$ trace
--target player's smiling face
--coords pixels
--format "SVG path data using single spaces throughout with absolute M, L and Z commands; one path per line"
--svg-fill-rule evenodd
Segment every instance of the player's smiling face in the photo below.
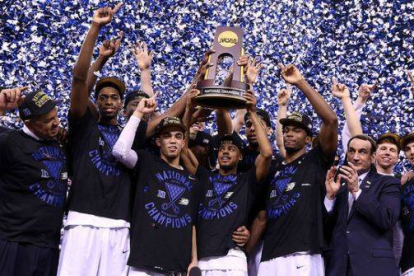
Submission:
M 59 125 L 60 121 L 57 115 L 57 110 L 55 106 L 48 114 L 38 116 L 25 122 L 25 123 L 32 132 L 37 136 L 42 139 L 50 139 L 54 137 L 58 134 L 59 130 Z
M 178 127 L 167 127 L 160 135 L 156 140 L 156 143 L 160 148 L 161 155 L 168 159 L 168 160 L 172 160 L 179 157 L 181 153 L 181 151 L 185 144 L 184 135 L 183 131 Z
M 226 141 L 223 141 L 220 146 L 218 154 L 218 161 L 221 169 L 226 170 L 231 170 L 237 167 L 239 161 L 242 160 L 242 155 L 239 149 L 234 145 L 230 142 Z
M 99 92 L 99 94 L 97 100 L 97 104 L 98 108 L 101 118 L 112 118 L 117 117 L 118 114 L 122 107 L 122 103 L 118 90 L 112 87 L 103 87 Z
M 376 152 L 375 161 L 377 165 L 384 169 L 387 169 L 391 167 L 394 167 L 395 165 L 398 161 L 398 148 L 395 144 L 386 142 L 379 144 Z

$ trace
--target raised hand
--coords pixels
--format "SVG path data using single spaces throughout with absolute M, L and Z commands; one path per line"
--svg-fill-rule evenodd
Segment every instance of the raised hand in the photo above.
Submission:
M 377 82 L 372 85 L 364 84 L 362 84 L 359 88 L 359 97 L 364 103 L 368 101 L 368 100 L 371 96 L 373 91 L 378 87 L 378 82 Z
M 337 79 L 334 77 L 332 77 L 332 94 L 337 98 L 341 99 L 341 100 L 345 98 L 350 98 L 350 93 L 348 88 L 344 84 L 338 83 Z
M 285 66 L 281 63 L 279 63 L 279 67 L 281 71 L 281 75 L 284 80 L 288 83 L 293 85 L 297 85 L 300 81 L 304 79 L 299 70 L 293 65 L 292 64 Z
M 336 195 L 338 192 L 341 186 L 340 182 L 341 176 L 342 175 L 339 175 L 335 182 L 335 180 L 334 177 L 337 170 L 338 169 L 334 166 L 333 165 L 329 171 L 327 171 L 325 183 L 326 191 L 326 197 L 331 200 L 335 199 Z
M 193 87 L 190 91 L 188 96 L 186 104 L 187 104 L 187 109 L 188 107 L 190 111 L 194 109 L 196 106 L 195 97 L 199 95 L 200 93 L 200 91 L 194 88 L 194 85 Z
M 145 98 L 142 99 L 135 110 L 133 115 L 139 118 L 143 118 L 146 114 L 150 114 L 150 113 L 154 112 L 157 106 L 157 101 L 158 92 L 151 96 L 153 97 L 147 99 Z
M 8 110 L 14 109 L 18 107 L 24 99 L 23 93 L 22 92 L 28 89 L 27 85 L 26 87 L 20 87 L 9 89 L 5 89 L 0 92 L 0 108 L 2 108 Z
M 246 100 L 246 108 L 247 112 L 252 112 L 256 111 L 256 108 L 257 100 L 255 96 L 253 91 L 250 90 L 245 93 L 244 92 L 244 97 Z
M 94 12 L 92 22 L 97 24 L 101 27 L 111 22 L 115 13 L 120 9 L 123 4 L 122 3 L 118 3 L 113 9 L 109 7 L 106 7 L 100 8 Z
M 256 82 L 258 74 L 263 67 L 262 63 L 257 61 L 256 58 L 250 59 L 252 58 L 248 58 L 247 65 L 245 68 L 244 72 L 246 80 L 246 82 L 250 84 L 254 84 Z
M 278 91 L 278 105 L 281 106 L 286 106 L 288 103 L 292 92 L 290 84 L 287 84 L 287 88 L 282 90 Z
M 354 194 L 359 191 L 358 175 L 357 171 L 355 167 L 352 163 L 348 163 L 348 166 L 341 166 L 340 169 L 341 175 L 340 173 L 340 178 L 345 180 L 348 186 L 348 190 L 353 194 Z
M 151 65 L 153 57 L 153 53 L 152 51 L 148 51 L 148 47 L 146 43 L 144 42 L 140 42 L 136 43 L 131 50 L 132 53 L 136 59 L 138 64 L 138 66 L 141 71 L 144 70 L 149 69 Z
M 116 53 L 119 48 L 120 47 L 123 36 L 123 32 L 121 30 L 119 33 L 119 38 L 115 40 L 105 40 L 101 46 L 99 48 L 99 55 L 107 58 L 111 57 Z

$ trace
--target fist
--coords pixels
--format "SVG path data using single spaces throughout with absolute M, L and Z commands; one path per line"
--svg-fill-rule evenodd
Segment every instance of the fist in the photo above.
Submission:
M 281 75 L 284 80 L 288 83 L 290 84 L 297 85 L 302 79 L 303 81 L 303 77 L 298 69 L 293 65 L 292 64 L 285 66 L 281 63 L 280 62 L 279 67 L 281 70 Z

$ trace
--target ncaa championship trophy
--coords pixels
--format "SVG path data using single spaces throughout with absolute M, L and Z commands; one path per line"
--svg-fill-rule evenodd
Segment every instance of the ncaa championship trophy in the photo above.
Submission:
M 216 108 L 241 109 L 245 107 L 246 101 L 242 95 L 248 90 L 248 85 L 244 82 L 243 67 L 237 65 L 237 61 L 243 54 L 242 42 L 243 34 L 243 29 L 238 27 L 227 27 L 221 26 L 217 28 L 214 40 L 213 49 L 215 52 L 210 55 L 208 62 L 214 64 L 206 72 L 204 79 L 198 82 L 197 87 L 200 91 L 200 95 L 195 98 L 198 104 L 205 107 Z M 215 80 L 218 59 L 225 56 L 231 56 L 233 60 L 233 78 L 231 83 L 229 86 L 215 85 Z

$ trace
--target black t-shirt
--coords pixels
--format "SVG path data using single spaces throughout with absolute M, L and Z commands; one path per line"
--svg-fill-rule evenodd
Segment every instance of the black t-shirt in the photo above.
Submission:
M 400 265 L 401 265 L 402 272 L 414 267 L 414 179 L 412 179 L 404 185 L 402 189 L 401 216 L 401 221 L 403 229 L 404 235 L 404 243 L 401 261 Z
M 121 219 L 129 221 L 129 211 L 130 184 L 131 182 L 129 170 L 121 163 L 116 160 L 112 154 L 112 149 L 120 134 L 121 130 L 120 126 L 105 125 L 99 124 L 93 116 L 88 108 L 84 116 L 78 119 L 74 119 L 69 114 L 69 149 L 71 160 L 71 167 L 73 171 L 72 183 L 70 191 L 69 206 L 69 210 L 114 219 Z
M 0 126 L 0 133 L 6 132 L 6 131 L 10 130 L 10 129 Z
M 245 146 L 243 152 L 242 151 L 243 157 L 243 159 L 239 162 L 238 167 L 238 172 L 243 172 L 247 171 L 254 166 L 257 158 L 260 153 L 259 151 L 249 149 L 248 146 Z M 278 164 L 282 162 L 283 161 L 283 157 L 275 152 L 273 154 L 273 161 L 272 159 L 273 164 Z
M 200 166 L 199 165 L 196 175 L 204 189 L 204 197 L 202 202 L 200 202 L 197 225 L 197 246 L 199 259 L 208 257 L 219 256 L 225 256 L 231 248 L 238 246 L 233 242 L 232 237 L 233 232 L 239 227 L 245 225 L 247 220 L 249 211 L 252 204 L 260 189 L 260 185 L 256 180 L 256 171 L 254 167 L 249 171 L 231 175 L 223 176 L 216 172 L 211 172 Z
M 128 265 L 140 268 L 163 273 L 172 272 L 186 272 L 191 259 L 192 239 L 192 228 L 196 222 L 197 210 L 201 189 L 200 183 L 186 171 L 177 169 L 170 166 L 163 159 L 141 149 L 138 153 L 138 161 L 135 169 L 138 176 L 135 199 L 135 203 L 131 223 L 131 250 Z
M 267 226 L 262 257 L 262 261 L 267 261 L 271 259 L 302 251 L 309 251 L 313 254 L 320 253 L 324 243 L 322 213 L 323 209 L 323 200 L 325 192 L 325 179 L 326 171 L 333 162 L 334 155 L 328 158 L 331 162 L 326 162 L 320 146 L 318 146 L 289 164 L 282 163 L 278 166 L 272 167 L 269 174 L 270 178 L 269 187 L 266 204 L 267 218 Z
M 65 153 L 57 142 L 53 140 L 47 141 L 38 141 L 18 129 L 0 134 L 0 238 L 10 241 L 27 243 L 42 247 L 57 248 L 59 243 L 61 226 L 66 193 L 68 176 Z

